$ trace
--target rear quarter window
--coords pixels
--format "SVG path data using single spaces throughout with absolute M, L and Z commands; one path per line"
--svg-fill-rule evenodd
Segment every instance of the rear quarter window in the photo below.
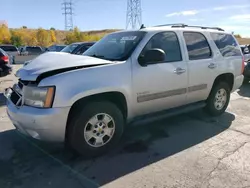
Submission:
M 224 57 L 237 56 L 242 56 L 241 50 L 233 36 L 229 34 L 219 33 L 211 33 L 211 36 L 217 47 L 220 51 L 220 52 Z

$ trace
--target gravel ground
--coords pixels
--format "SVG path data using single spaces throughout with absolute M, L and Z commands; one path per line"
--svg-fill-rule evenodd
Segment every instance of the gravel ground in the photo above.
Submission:
M 236 188 L 250 188 L 250 119 L 249 115 L 250 107 L 250 84 L 243 85 L 239 90 L 232 94 L 230 104 L 226 113 L 220 117 L 214 118 L 209 117 L 201 111 L 197 111 L 162 120 L 154 123 L 132 127 L 127 130 L 119 148 L 104 156 L 91 160 L 87 160 L 68 151 L 63 150 L 62 147 L 29 139 L 19 134 L 12 125 L 6 114 L 5 103 L 4 99 L 1 93 L 5 87 L 11 86 L 16 79 L 13 74 L 0 79 L 0 176 L 0 188 L 43 188 L 47 187 L 60 188 L 72 187 L 76 188 L 84 187 L 141 188 L 145 187 L 152 188 Z M 16 71 L 21 65 L 14 65 Z

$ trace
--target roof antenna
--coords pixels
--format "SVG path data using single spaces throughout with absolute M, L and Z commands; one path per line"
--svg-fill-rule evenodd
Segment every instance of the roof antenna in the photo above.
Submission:
M 143 23 L 140 28 L 141 29 L 142 29 L 146 28 Z

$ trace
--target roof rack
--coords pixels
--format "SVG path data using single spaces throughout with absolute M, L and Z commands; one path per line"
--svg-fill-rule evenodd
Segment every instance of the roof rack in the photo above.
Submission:
M 182 23 L 176 23 L 172 24 L 167 24 L 154 26 L 154 27 L 158 27 L 171 26 L 173 28 L 182 27 L 180 28 L 191 27 L 195 28 L 208 29 L 213 29 L 221 31 L 225 31 L 221 28 L 217 27 L 211 27 L 199 26 L 195 26 L 189 25 Z
M 154 27 L 158 27 L 171 26 L 177 26 L 182 27 L 186 25 L 187 24 L 181 23 L 174 23 L 172 24 L 167 24 L 152 26 Z

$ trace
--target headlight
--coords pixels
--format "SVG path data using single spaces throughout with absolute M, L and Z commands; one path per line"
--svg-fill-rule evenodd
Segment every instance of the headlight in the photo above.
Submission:
M 54 99 L 55 87 L 32 87 L 26 86 L 28 87 L 24 87 L 24 94 L 23 92 L 24 98 L 24 104 L 28 106 L 38 107 L 43 108 L 50 108 L 52 107 L 53 99 Z
M 247 64 L 246 60 L 244 63 L 245 67 Z

